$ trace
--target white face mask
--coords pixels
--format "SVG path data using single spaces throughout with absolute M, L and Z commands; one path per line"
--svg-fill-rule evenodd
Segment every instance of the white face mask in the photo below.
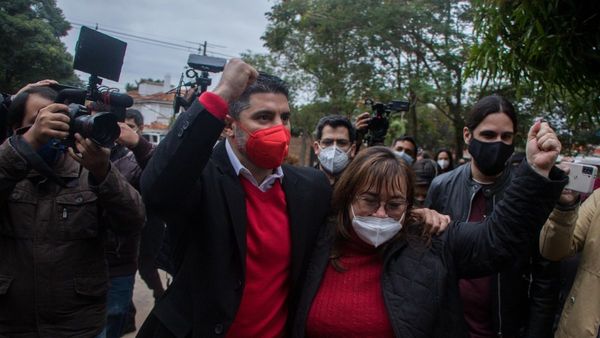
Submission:
M 356 216 L 352 207 L 351 207 L 353 219 L 352 220 L 352 225 L 354 230 L 360 239 L 376 247 L 386 242 L 395 236 L 402 228 L 402 223 L 405 215 L 404 213 L 399 221 L 389 217 L 382 218 L 373 216 Z
M 349 162 L 349 158 L 347 153 L 342 150 L 334 145 L 325 148 L 321 148 L 321 150 L 319 153 L 318 158 L 321 165 L 329 174 L 335 175 L 339 173 L 345 169 Z
M 448 168 L 449 164 L 449 160 L 440 159 L 437 161 L 438 165 L 442 168 L 440 169 L 444 169 Z
M 411 166 L 414 160 L 413 159 L 410 155 L 404 152 L 404 150 L 400 151 L 394 151 L 395 155 L 399 158 L 403 160 L 410 166 Z

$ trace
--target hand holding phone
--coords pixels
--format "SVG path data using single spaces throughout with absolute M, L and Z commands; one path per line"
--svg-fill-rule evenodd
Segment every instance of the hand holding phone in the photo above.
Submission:
M 570 169 L 569 176 L 569 182 L 565 188 L 568 189 L 583 193 L 591 193 L 593 190 L 594 182 L 597 175 L 597 167 L 592 165 L 588 165 L 576 163 L 567 163 Z

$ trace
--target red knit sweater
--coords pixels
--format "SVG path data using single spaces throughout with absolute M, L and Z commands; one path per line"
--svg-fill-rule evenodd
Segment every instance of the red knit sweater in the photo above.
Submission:
M 306 337 L 394 337 L 387 310 L 385 306 L 381 287 L 382 265 L 382 258 L 376 253 L 375 249 L 361 242 L 360 246 L 347 249 L 341 262 L 346 271 L 338 272 L 329 264 L 324 276 L 319 290 L 312 304 L 307 320 Z
M 276 180 L 272 187 L 266 192 L 261 191 L 246 179 L 242 177 L 241 181 L 246 194 L 246 210 L 247 216 L 246 239 L 247 246 L 246 261 L 246 281 L 240 306 L 233 324 L 226 337 L 279 337 L 283 336 L 288 313 L 287 300 L 289 289 L 289 282 L 291 247 L 290 233 L 285 196 L 279 180 Z

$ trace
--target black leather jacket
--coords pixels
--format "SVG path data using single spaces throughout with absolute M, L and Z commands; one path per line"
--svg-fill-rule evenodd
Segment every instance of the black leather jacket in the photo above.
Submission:
M 538 250 L 539 228 L 531 239 L 531 248 L 528 255 L 524 255 L 514 264 L 497 275 L 492 285 L 492 291 L 495 296 L 491 298 L 492 302 L 493 328 L 499 337 L 529 337 L 536 338 L 553 337 L 552 328 L 558 301 L 560 265 L 555 262 L 551 262 L 541 257 Z M 481 190 L 486 200 L 486 215 L 490 214 L 497 203 L 502 200 L 504 192 L 513 177 L 513 166 L 508 166 L 494 184 L 483 186 L 472 179 L 471 174 L 471 166 L 466 164 L 435 178 L 430 187 L 426 198 L 425 206 L 451 216 L 454 221 L 467 221 L 471 213 L 472 202 L 476 194 Z

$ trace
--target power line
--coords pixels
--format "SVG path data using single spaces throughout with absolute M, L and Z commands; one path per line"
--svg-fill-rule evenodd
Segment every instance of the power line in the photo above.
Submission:
M 194 46 L 184 45 L 177 44 L 166 41 L 159 40 L 145 37 L 118 31 L 110 29 L 102 28 L 98 27 L 98 30 L 116 34 L 128 37 L 146 41 L 154 43 L 159 43 L 168 46 L 180 48 L 184 48 L 189 49 L 187 48 L 195 49 L 195 47 Z M 83 24 L 74 22 L 70 22 L 73 24 L 79 26 L 86 26 Z
M 103 31 L 122 36 L 126 37 L 134 41 L 156 46 L 161 47 L 168 48 L 176 50 L 182 50 L 187 52 L 194 51 L 198 51 L 199 48 L 194 47 L 196 46 L 184 45 L 170 42 L 142 36 L 110 29 L 98 27 L 98 31 Z M 223 53 L 216 52 L 212 52 L 207 54 L 213 54 L 227 57 L 231 58 L 232 57 L 237 57 Z M 75 22 L 70 23 L 76 26 L 87 26 L 81 23 Z M 206 43 L 212 47 L 213 43 Z
M 202 45 L 203 42 L 184 40 L 177 39 L 172 37 L 146 33 L 144 37 L 142 33 L 129 31 L 117 27 L 113 27 L 97 23 L 90 23 L 92 22 L 85 23 L 85 20 L 76 20 L 70 21 L 72 20 L 66 19 L 71 23 L 79 26 L 83 25 L 93 27 L 98 27 L 98 30 L 102 30 L 109 31 L 109 30 L 118 32 L 124 34 L 137 35 L 149 39 L 154 39 L 147 36 L 151 36 L 169 39 L 172 41 L 178 41 L 182 42 L 191 43 L 194 45 Z M 216 44 L 210 42 L 206 42 L 209 47 L 220 48 L 227 48 L 227 46 Z
M 208 43 L 207 41 L 207 45 L 211 47 L 220 48 L 227 48 L 227 46 L 215 44 L 213 43 Z M 183 42 L 186 42 L 196 44 L 202 44 L 202 43 L 191 41 L 186 40 Z

